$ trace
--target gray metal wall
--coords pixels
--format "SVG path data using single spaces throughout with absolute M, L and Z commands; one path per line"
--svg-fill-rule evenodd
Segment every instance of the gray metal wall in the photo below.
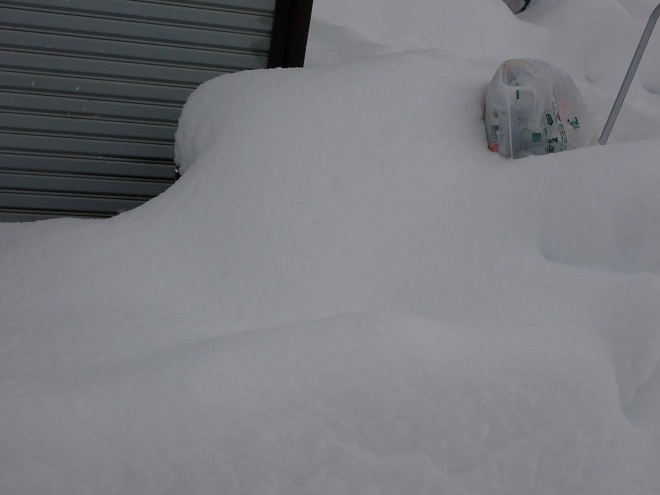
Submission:
M 267 67 L 276 0 L 151 0 L 0 0 L 0 221 L 30 220 L 58 216 L 108 216 L 133 208 L 169 187 L 176 177 L 173 159 L 173 138 L 182 105 L 191 91 L 204 81 L 226 72 Z

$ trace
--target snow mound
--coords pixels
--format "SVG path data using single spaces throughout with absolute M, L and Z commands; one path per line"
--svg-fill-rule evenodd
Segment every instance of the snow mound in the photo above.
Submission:
M 172 189 L 137 209 L 103 222 L 66 219 L 0 227 L 0 494 L 86 493 L 297 494 L 535 494 L 660 494 L 658 409 L 660 402 L 660 175 L 658 138 L 511 161 L 487 151 L 482 118 L 484 90 L 503 57 L 476 57 L 456 51 L 428 49 L 402 53 L 378 40 L 368 43 L 358 27 L 336 30 L 331 20 L 317 24 L 328 41 L 348 32 L 346 54 L 320 50 L 315 68 L 259 71 L 223 76 L 201 86 L 187 102 L 177 134 L 176 155 L 184 176 Z M 653 121 L 653 96 L 637 86 L 631 111 Z M 488 2 L 494 16 L 507 12 L 511 29 L 551 29 L 511 16 L 504 4 Z M 597 102 L 606 87 L 580 79 Z M 634 138 L 651 137 L 656 129 L 650 126 Z M 628 15 L 609 6 L 606 15 Z
M 593 343 L 579 336 L 568 345 L 543 339 L 507 339 L 495 334 L 475 334 L 427 320 L 388 314 L 361 314 L 273 329 L 248 331 L 104 365 L 92 365 L 67 376 L 53 375 L 3 399 L 0 489 L 5 493 L 23 493 L 29 485 L 31 494 L 100 492 L 105 493 L 245 493 L 328 494 L 523 493 L 552 494 L 559 492 L 591 494 L 654 493 L 655 466 L 651 452 L 618 409 L 612 372 L 608 359 L 594 357 Z

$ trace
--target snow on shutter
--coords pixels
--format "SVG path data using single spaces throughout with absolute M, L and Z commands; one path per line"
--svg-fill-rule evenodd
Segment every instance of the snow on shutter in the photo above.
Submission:
M 169 187 L 177 177 L 173 157 L 173 138 L 182 105 L 191 91 L 204 81 L 223 73 L 268 67 L 276 0 L 0 0 L 0 221 L 30 220 L 57 216 L 106 217 L 135 207 Z

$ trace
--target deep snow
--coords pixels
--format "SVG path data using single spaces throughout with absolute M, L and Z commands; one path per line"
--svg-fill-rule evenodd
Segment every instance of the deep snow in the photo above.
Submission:
M 108 220 L 59 219 L 27 224 L 0 224 L 0 493 L 235 494 L 655 494 L 660 493 L 660 166 L 660 70 L 656 32 L 608 145 L 512 161 L 487 151 L 482 117 L 485 88 L 502 60 L 525 55 L 554 63 L 572 74 L 601 129 L 653 2 L 641 0 L 538 0 L 516 18 L 502 1 L 316 0 L 306 69 L 257 71 L 224 76 L 204 84 L 187 102 L 177 135 L 177 157 L 184 177 L 170 190 L 139 208 Z

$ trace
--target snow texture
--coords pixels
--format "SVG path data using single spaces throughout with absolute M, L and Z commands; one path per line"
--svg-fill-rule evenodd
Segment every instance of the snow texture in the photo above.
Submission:
M 397 2 L 393 0 L 316 0 L 306 68 L 229 74 L 203 84 L 188 100 L 177 130 L 176 156 L 184 176 L 171 189 L 139 208 L 107 220 L 60 219 L 0 227 L 0 494 L 57 494 L 390 495 L 414 494 L 657 495 L 660 491 L 660 166 L 659 67 L 652 42 L 607 146 L 594 146 L 547 156 L 508 160 L 487 150 L 483 122 L 483 98 L 492 75 L 503 60 L 520 56 L 545 60 L 571 73 L 601 129 L 653 2 L 642 0 L 536 0 L 518 17 L 501 1 L 471 0 Z

